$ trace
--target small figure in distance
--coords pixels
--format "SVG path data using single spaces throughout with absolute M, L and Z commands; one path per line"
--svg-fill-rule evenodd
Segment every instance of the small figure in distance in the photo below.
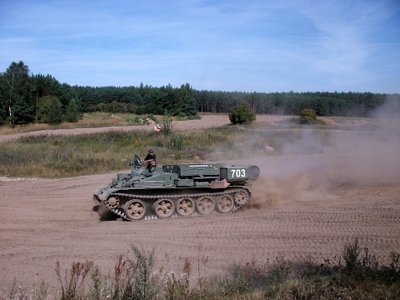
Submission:
M 149 176 L 153 173 L 157 165 L 156 155 L 154 151 L 151 149 L 150 148 L 147 155 L 144 159 L 144 162 L 142 163 L 147 164 L 146 167 L 146 168 L 148 171 Z

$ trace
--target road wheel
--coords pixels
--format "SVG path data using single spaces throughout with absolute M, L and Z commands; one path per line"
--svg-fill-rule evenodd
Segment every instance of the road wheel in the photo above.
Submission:
M 217 199 L 216 207 L 218 212 L 225 213 L 231 212 L 234 206 L 234 201 L 232 196 L 228 195 L 223 195 Z
M 192 198 L 182 198 L 177 201 L 176 210 L 179 215 L 184 216 L 190 216 L 195 210 L 195 204 Z
M 124 205 L 124 209 L 125 213 L 130 220 L 137 220 L 141 219 L 145 216 L 146 210 L 145 204 L 141 201 L 137 199 L 134 199 L 129 201 Z
M 240 207 L 242 207 L 246 205 L 250 198 L 250 194 L 245 190 L 240 190 L 236 192 L 235 191 L 234 198 L 235 204 Z
M 173 202 L 169 199 L 159 199 L 154 205 L 155 214 L 160 218 L 168 218 L 172 216 L 175 210 L 175 207 Z
M 215 207 L 215 203 L 214 198 L 209 196 L 205 196 L 198 199 L 197 198 L 196 204 L 197 212 L 202 215 L 207 215 L 211 213 L 214 209 Z

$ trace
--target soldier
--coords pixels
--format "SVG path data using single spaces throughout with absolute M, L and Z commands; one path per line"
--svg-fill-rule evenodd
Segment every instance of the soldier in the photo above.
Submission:
M 147 169 L 149 174 L 153 173 L 157 165 L 157 162 L 155 152 L 151 149 L 150 148 L 147 155 L 144 159 L 144 161 L 145 165 L 147 163 L 146 169 Z

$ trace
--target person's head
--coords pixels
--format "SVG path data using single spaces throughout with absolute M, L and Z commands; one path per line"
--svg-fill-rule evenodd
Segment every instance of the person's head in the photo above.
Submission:
M 155 153 L 153 149 L 149 149 L 148 152 L 148 154 L 152 155 L 156 154 Z

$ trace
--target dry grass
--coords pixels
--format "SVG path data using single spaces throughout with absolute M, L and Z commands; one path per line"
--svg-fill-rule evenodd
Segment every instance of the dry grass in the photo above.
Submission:
M 132 245 L 132 257 L 119 256 L 116 262 L 113 275 L 103 275 L 98 267 L 91 262 L 80 263 L 75 261 L 69 270 L 63 270 L 58 262 L 55 269 L 60 285 L 59 290 L 51 293 L 44 283 L 30 291 L 20 287 L 16 290 L 15 283 L 3 299 L 59 299 L 63 300 L 110 299 L 118 300 L 123 299 L 398 299 L 400 295 L 400 253 L 392 253 L 388 265 L 376 263 L 375 256 L 365 248 L 361 249 L 357 239 L 355 242 L 345 246 L 341 258 L 338 263 L 333 263 L 327 258 L 324 264 L 317 264 L 311 261 L 293 262 L 280 258 L 268 265 L 260 266 L 253 262 L 233 268 L 232 273 L 223 278 L 207 279 L 201 277 L 196 281 L 191 280 L 192 263 L 189 259 L 185 259 L 181 274 L 164 273 L 162 269 L 154 271 L 154 251 L 141 250 Z M 197 266 L 199 274 L 201 266 Z
M 227 138 L 230 128 L 220 128 L 218 129 L 199 130 L 188 132 L 172 132 L 166 135 L 153 132 L 142 131 L 120 132 L 111 132 L 79 135 L 75 136 L 49 136 L 45 135 L 24 137 L 14 141 L 2 143 L 0 150 L 0 175 L 15 177 L 60 177 L 86 175 L 126 169 L 129 161 L 135 153 L 143 156 L 149 148 L 154 148 L 160 161 L 164 164 L 173 162 L 194 161 L 200 161 L 207 150 L 219 143 L 223 143 Z
M 85 113 L 81 119 L 77 122 L 72 123 L 68 122 L 64 122 L 58 125 L 52 125 L 41 123 L 34 123 L 23 125 L 17 125 L 13 127 L 7 125 L 3 126 L 0 126 L 0 135 L 11 134 L 34 131 L 50 129 L 66 129 L 70 128 L 93 127 L 122 126 L 145 125 L 157 122 L 162 119 L 162 116 L 145 115 L 141 116 L 133 114 L 123 113 L 111 113 L 94 112 L 90 113 Z

